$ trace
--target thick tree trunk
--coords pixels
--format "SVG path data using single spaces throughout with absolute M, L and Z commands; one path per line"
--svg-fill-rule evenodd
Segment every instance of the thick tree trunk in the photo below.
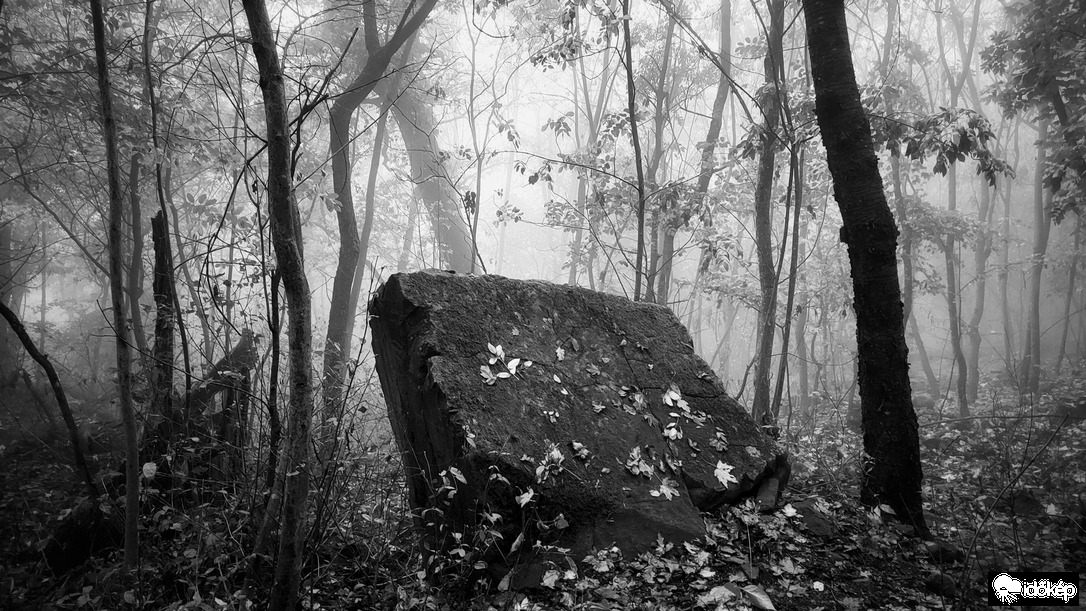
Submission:
M 275 43 L 276 34 L 272 28 L 264 0 L 244 0 L 243 5 L 249 25 L 255 58 L 258 66 L 267 128 L 268 172 L 268 206 L 271 236 L 286 296 L 289 313 L 288 337 L 290 374 L 290 403 L 285 462 L 288 468 L 284 496 L 275 579 L 269 600 L 269 609 L 276 611 L 293 611 L 298 604 L 305 529 L 305 513 L 310 477 L 308 462 L 313 401 L 310 368 L 312 343 L 310 291 L 304 268 L 300 220 L 293 189 L 290 163 L 291 145 L 285 82 Z
M 783 34 L 783 0 L 769 0 L 769 49 L 764 60 L 765 92 L 761 105 L 764 121 L 760 138 L 759 165 L 754 194 L 755 236 L 758 264 L 758 274 L 761 296 L 758 318 L 757 348 L 752 415 L 760 425 L 773 425 L 771 405 L 771 376 L 773 349 L 775 336 L 778 277 L 773 264 L 772 221 L 773 201 L 772 197 L 776 150 L 778 146 L 777 128 L 779 123 L 782 90 Z
M 886 503 L 921 535 L 929 536 L 923 512 L 921 489 L 922 474 L 916 416 L 912 404 L 901 294 L 897 270 L 897 230 L 886 200 L 874 150 L 869 123 L 863 108 L 855 78 L 843 0 L 803 0 L 816 101 L 816 112 L 837 200 L 843 217 L 842 240 L 847 244 L 852 273 L 857 327 L 858 371 L 866 458 L 861 485 L 861 500 L 866 504 Z
M 149 383 L 152 399 L 152 407 L 163 419 L 162 428 L 157 430 L 150 442 L 145 431 L 144 454 L 153 459 L 165 452 L 182 426 L 183 418 L 173 403 L 174 337 L 176 289 L 173 272 L 173 260 L 170 246 L 168 221 L 164 211 L 160 211 L 151 221 L 154 258 L 153 294 L 156 307 L 155 333 L 152 351 Z

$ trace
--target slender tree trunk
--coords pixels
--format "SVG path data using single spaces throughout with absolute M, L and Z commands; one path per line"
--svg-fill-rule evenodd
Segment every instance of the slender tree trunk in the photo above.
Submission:
M 1046 149 L 1049 124 L 1047 118 L 1040 118 L 1038 129 L 1039 135 L 1034 180 L 1034 241 L 1030 275 L 1028 326 L 1025 336 L 1026 342 L 1023 352 L 1023 373 L 1021 377 L 1027 390 L 1035 396 L 1039 393 L 1041 368 L 1040 329 L 1041 283 L 1050 230 L 1051 218 L 1048 209 L 1052 193 L 1044 188 L 1043 177 L 1046 160 Z
M 134 340 L 142 365 L 147 369 L 148 344 L 143 322 L 141 307 L 139 302 L 143 293 L 144 271 L 143 263 L 144 233 L 142 225 L 141 204 L 139 188 L 141 154 L 137 152 L 132 156 L 129 174 L 129 201 L 132 242 L 131 255 L 129 264 L 126 289 Z
M 583 103 L 583 108 L 576 113 L 574 126 L 576 142 L 587 150 L 594 150 L 597 146 L 601 121 L 609 103 L 617 70 L 611 69 L 611 46 L 604 46 L 601 72 L 590 82 L 586 73 L 583 55 L 578 57 L 574 63 L 575 96 L 579 94 L 578 104 Z M 587 281 L 590 286 L 595 286 L 595 277 L 592 263 L 600 241 L 593 230 L 593 217 L 590 202 L 597 199 L 588 172 L 578 172 L 578 188 L 577 211 L 579 223 L 575 233 L 570 256 L 570 274 L 567 281 L 570 285 L 578 285 L 579 267 L 585 267 Z M 504 239 L 507 223 L 503 223 L 499 251 L 504 253 Z M 583 112 L 587 125 L 587 135 L 583 138 L 580 117 Z M 508 198 L 509 186 L 508 179 L 511 175 L 513 165 L 511 153 L 505 198 Z M 586 249 L 584 235 L 586 228 L 591 236 Z M 597 88 L 594 102 L 591 93 L 591 84 L 595 84 Z
M 991 189 L 984 182 L 979 203 L 979 215 L 982 225 L 979 229 L 974 248 L 975 275 L 974 280 L 974 307 L 968 324 L 967 333 L 969 340 L 968 369 L 968 397 L 970 402 L 975 402 L 978 396 L 980 373 L 980 357 L 982 338 L 981 328 L 985 309 L 986 297 L 987 263 L 992 247 L 991 226 L 993 206 L 991 200 Z
M 413 14 L 407 15 L 385 44 L 381 44 L 377 27 L 376 2 L 369 0 L 362 3 L 366 59 L 365 64 L 343 93 L 335 98 L 329 118 L 330 149 L 333 171 L 333 185 L 338 202 L 337 217 L 340 245 L 331 298 L 323 367 L 323 421 L 329 420 L 343 401 L 344 380 L 357 309 L 356 274 L 361 265 L 359 259 L 363 247 L 359 236 L 353 198 L 352 171 L 354 161 L 351 150 L 353 139 L 350 128 L 356 110 L 382 81 L 382 77 L 400 48 L 410 40 L 436 5 L 436 0 L 424 0 Z
M 94 35 L 97 70 L 105 145 L 109 192 L 109 254 L 110 288 L 114 329 L 116 340 L 116 360 L 119 406 L 125 434 L 125 479 L 126 483 L 124 565 L 125 570 L 135 570 L 139 560 L 138 523 L 139 515 L 139 464 L 137 430 L 132 394 L 131 353 L 124 296 L 124 278 L 123 243 L 124 209 L 120 181 L 120 171 L 116 129 L 105 39 L 105 19 L 101 0 L 91 0 L 91 18 Z
M 354 203 L 352 176 L 353 172 L 352 137 L 350 128 L 355 111 L 368 95 L 380 73 L 364 68 L 349 88 L 350 95 L 337 97 L 330 114 L 329 127 L 334 189 L 338 203 L 336 211 L 339 236 L 339 248 L 336 271 L 334 275 L 324 353 L 323 376 L 323 393 L 324 403 L 322 421 L 329 421 L 342 401 L 345 366 L 349 353 L 348 346 L 353 329 L 355 312 L 350 309 L 350 294 L 358 262 L 360 249 L 358 229 Z M 366 2 L 368 8 L 373 2 Z
M 646 191 L 640 139 L 638 129 L 636 99 L 636 93 L 630 24 L 632 17 L 630 10 L 631 0 L 622 0 L 623 17 L 622 21 L 624 45 L 624 59 L 627 81 L 627 110 L 629 118 L 637 180 L 637 202 L 636 206 L 637 228 L 637 243 L 636 248 L 634 301 L 641 300 L 645 254 L 645 223 Z
M 84 456 L 78 428 L 58 375 L 48 356 L 40 352 L 17 315 L 0 300 L 0 313 L 21 342 L 32 359 L 42 367 L 48 378 L 62 416 L 69 434 L 69 439 L 72 445 L 74 462 L 77 472 L 82 476 L 91 499 L 97 498 L 98 489 L 93 479 L 93 475 Z
M 360 249 L 352 285 L 348 310 L 353 316 L 357 313 L 364 273 L 367 266 L 376 206 L 375 195 L 379 171 L 386 144 L 387 124 L 387 115 L 390 109 L 385 107 L 377 122 L 374 137 L 374 141 L 368 178 L 363 225 L 360 235 Z M 346 339 L 343 352 L 348 360 L 352 351 L 352 338 L 350 334 Z M 398 82 L 398 78 L 393 77 L 393 82 Z
M 658 210 L 654 210 L 649 213 L 650 215 L 647 232 L 650 237 L 649 239 L 648 254 L 646 259 L 647 267 L 645 274 L 646 279 L 643 299 L 646 301 L 656 303 L 655 281 L 659 259 L 658 247 L 659 243 L 660 227 L 660 214 Z M 654 181 L 648 181 L 647 185 L 655 185 Z
M 47 297 L 48 271 L 48 264 L 43 266 L 40 276 L 40 305 L 39 312 L 38 345 L 44 348 L 46 340 L 46 330 L 48 307 Z M 45 261 L 49 261 L 46 230 L 44 222 L 40 228 L 42 256 Z
M 269 603 L 271 611 L 293 611 L 298 604 L 306 518 L 305 513 L 310 477 L 309 464 L 310 430 L 313 404 L 310 369 L 312 343 L 310 294 L 304 268 L 300 219 L 293 189 L 290 162 L 291 146 L 285 80 L 275 44 L 275 36 L 264 0 L 242 0 L 249 26 L 255 58 L 258 66 L 267 128 L 268 172 L 268 206 L 271 236 L 284 286 L 289 312 L 288 332 L 291 391 L 285 462 L 288 467 L 280 529 L 278 557 Z
M 795 177 L 795 181 L 792 228 L 792 239 L 785 313 L 782 337 L 782 355 L 780 359 L 772 406 L 773 419 L 778 422 L 784 385 L 787 374 L 787 366 L 789 353 L 788 348 L 790 339 L 797 278 L 799 263 L 800 216 L 803 202 L 803 171 L 804 155 L 802 149 L 792 156 L 792 169 Z M 801 336 L 797 336 L 797 344 L 802 345 L 804 340 Z
M 942 395 L 942 389 L 932 367 L 920 330 L 915 317 L 915 313 L 911 313 L 908 322 L 909 329 L 918 354 L 921 365 L 928 387 L 929 394 L 934 398 Z
M 365 206 L 362 229 L 359 237 L 360 249 L 350 295 L 348 310 L 353 318 L 357 314 L 361 292 L 361 288 L 364 272 L 367 265 L 375 216 L 377 179 L 386 144 L 387 120 L 394 100 L 399 93 L 404 70 L 399 69 L 392 77 L 387 88 L 386 100 L 381 109 L 381 113 L 375 129 L 373 149 L 366 187 Z M 410 58 L 415 38 L 413 34 L 406 42 L 403 53 L 404 58 Z M 349 358 L 351 351 L 351 333 L 345 339 L 344 356 Z M 348 326 L 353 333 L 353 319 Z
M 409 264 L 412 244 L 417 225 L 418 215 L 419 209 L 417 200 L 413 196 L 408 203 L 409 208 L 407 222 L 405 227 L 399 256 L 397 264 L 397 271 L 402 272 L 407 271 Z
M 1002 194 L 1003 203 L 1001 237 L 1002 242 L 1001 251 L 1001 258 L 998 278 L 1004 349 L 1004 359 L 1006 372 L 1012 376 L 1015 372 L 1015 355 L 1013 347 L 1013 338 L 1014 334 L 1009 299 L 1009 256 L 1012 241 L 1010 237 L 1011 193 L 1014 182 L 1009 180 Z M 1016 123 L 1015 136 L 1016 142 L 1018 132 Z
M 773 263 L 772 224 L 773 201 L 772 194 L 776 152 L 778 145 L 777 129 L 781 110 L 783 46 L 783 0 L 768 0 L 770 22 L 767 36 L 769 48 L 764 61 L 765 91 L 761 105 L 764 121 L 760 138 L 759 165 L 754 194 L 755 236 L 761 297 L 758 320 L 757 347 L 752 414 L 756 422 L 763 425 L 773 425 L 770 384 L 775 333 L 778 279 Z
M 669 77 L 676 22 L 672 15 L 667 13 L 663 52 L 659 62 L 660 68 L 658 77 L 653 93 L 655 108 L 653 124 L 653 146 L 646 171 L 646 181 L 650 188 L 659 190 L 662 179 L 661 171 L 666 178 L 664 132 L 670 113 L 673 94 L 674 78 L 669 86 Z M 653 209 L 651 227 L 651 246 L 646 277 L 645 300 L 666 305 L 670 278 L 671 261 L 674 256 L 674 233 L 678 228 L 679 217 L 673 211 L 667 211 L 658 206 Z
M 170 164 L 163 165 L 159 163 L 155 171 L 161 173 L 160 201 L 169 210 L 173 227 L 174 245 L 178 253 L 179 268 L 192 304 L 192 309 L 201 323 L 201 330 L 204 349 L 204 359 L 210 361 L 213 357 L 213 341 L 210 324 L 205 312 L 205 304 L 187 262 L 192 258 L 184 247 L 177 208 L 173 200 L 172 171 Z M 183 352 L 185 352 L 186 386 L 186 395 L 191 391 L 192 379 L 191 355 L 188 346 L 187 335 L 183 326 L 184 316 L 178 316 L 179 330 L 181 334 Z M 190 416 L 186 413 L 186 419 Z
M 577 227 L 574 231 L 574 237 L 570 246 L 569 263 L 569 272 L 567 278 L 567 284 L 571 286 L 577 286 L 578 274 L 580 266 L 583 246 L 584 227 L 587 221 L 586 209 L 587 197 L 588 177 L 585 172 L 577 172 L 576 215 Z M 579 57 L 573 63 L 572 78 L 574 89 L 574 107 L 581 105 L 583 97 L 583 101 L 591 118 L 591 111 L 588 91 L 580 86 L 583 66 L 583 58 Z M 574 134 L 575 142 L 580 146 L 582 141 L 581 112 L 574 110 Z M 511 185 L 509 180 L 512 173 L 512 164 L 508 164 L 506 185 L 502 198 L 503 205 L 508 202 L 508 195 Z M 499 271 L 502 264 L 501 257 L 504 244 L 499 244 L 499 256 L 496 262 L 496 266 Z M 505 222 L 501 222 L 501 240 L 505 238 Z M 589 131 L 594 134 L 590 120 Z
M 806 414 L 810 407 L 810 384 L 809 365 L 811 356 L 808 348 L 806 334 L 808 319 L 808 307 L 805 294 L 801 294 L 796 314 L 796 321 L 795 340 L 797 352 L 797 363 L 799 386 L 799 412 Z
M 187 329 L 183 316 L 180 315 L 181 309 L 177 288 L 176 267 L 172 272 L 174 289 L 173 294 L 173 308 L 178 329 L 185 377 L 185 402 L 182 413 L 182 424 L 187 427 L 190 421 L 191 413 L 191 405 L 188 398 L 191 393 L 192 385 L 192 377 L 191 354 Z M 168 165 L 164 168 L 161 161 L 156 161 L 156 188 L 161 212 L 164 218 L 170 216 L 166 210 L 174 208 L 169 202 L 171 190 L 170 181 L 171 172 Z M 153 88 L 149 87 L 153 118 L 157 115 L 153 92 Z M 153 141 L 157 142 L 157 121 L 152 118 L 153 136 Z M 179 238 L 176 243 L 181 244 Z
M 460 202 L 449 187 L 449 180 L 437 140 L 437 124 L 431 107 L 423 103 L 414 89 L 408 89 L 401 94 L 395 106 L 395 119 L 406 148 L 416 194 L 426 207 L 430 217 L 432 233 L 441 253 L 442 260 L 441 264 L 452 270 L 467 273 L 472 267 L 472 253 L 470 231 L 460 210 Z
M 701 158 L 695 196 L 705 200 L 714 174 L 715 164 L 714 160 L 715 152 L 722 128 L 724 112 L 731 89 L 731 0 L 720 0 L 719 45 L 720 49 L 718 63 L 721 72 L 717 85 L 712 112 L 704 141 L 701 145 Z M 708 255 L 707 247 L 702 245 L 698 269 L 695 279 L 693 292 L 699 293 Z M 699 321 L 701 316 L 699 307 Z
M 276 492 L 275 483 L 278 466 L 282 436 L 282 422 L 279 411 L 278 396 L 281 347 L 281 309 L 279 301 L 280 276 L 277 270 L 271 273 L 270 303 L 268 309 L 269 331 L 271 335 L 268 398 L 267 402 L 269 426 L 268 456 L 265 474 L 265 487 L 273 496 Z
M 472 256 L 470 273 L 476 273 L 476 266 L 481 263 L 478 241 L 478 229 L 481 212 L 483 193 L 483 180 L 486 158 L 484 138 L 480 138 L 477 122 L 481 113 L 477 111 L 476 103 L 477 97 L 477 74 L 478 32 L 469 25 L 465 30 L 471 42 L 469 88 L 466 107 L 468 127 L 474 155 L 475 177 L 475 189 L 467 191 L 464 195 L 465 209 L 469 217 Z
M 944 248 L 946 271 L 946 297 L 949 315 L 950 341 L 957 372 L 955 377 L 960 418 L 968 417 L 968 367 L 961 340 L 960 286 L 958 275 L 960 264 L 957 252 L 957 241 L 953 235 L 946 237 Z M 948 209 L 952 212 L 956 211 L 957 177 L 957 165 L 952 163 L 948 172 Z
M 579 225 L 574 231 L 574 236 L 570 251 L 569 272 L 567 282 L 570 286 L 578 286 L 578 275 L 584 240 L 584 224 L 587 224 L 586 204 L 587 198 L 587 177 L 581 175 L 578 179 L 577 192 L 577 218 Z M 504 235 L 505 222 L 502 223 L 502 230 Z
M 921 536 L 929 536 L 923 511 L 921 490 L 922 472 L 916 416 L 912 406 L 903 314 L 897 268 L 897 230 L 884 194 L 868 122 L 855 80 L 843 0 L 803 0 L 819 127 L 827 153 L 827 159 L 843 221 L 842 240 L 847 244 L 852 273 L 857 330 L 858 370 L 866 458 L 861 483 L 861 500 L 866 504 L 889 504 L 901 519 L 913 525 Z
M 15 254 L 13 246 L 12 231 L 13 220 L 0 222 L 0 300 L 10 307 L 18 309 L 17 300 L 13 294 L 17 284 L 12 273 L 12 265 L 15 260 Z M 14 380 L 19 366 L 19 360 L 11 336 L 6 329 L 0 328 L 0 379 L 9 379 Z
M 957 251 L 958 247 L 954 236 L 948 236 L 945 246 L 947 268 L 947 299 L 950 322 L 950 339 L 956 367 L 958 371 L 956 384 L 959 404 L 959 412 L 962 417 L 968 417 L 968 381 L 970 374 L 961 339 L 961 319 L 960 306 L 961 292 L 959 280 L 960 260 Z M 944 15 L 941 11 L 936 14 L 936 33 L 940 51 L 940 57 L 949 90 L 950 107 L 956 107 L 963 87 L 970 79 L 972 58 L 978 31 L 981 0 L 974 0 L 974 16 L 973 25 L 967 41 L 961 17 L 953 6 L 948 11 L 955 26 L 960 54 L 963 68 L 958 76 L 954 74 L 948 62 L 942 27 Z M 952 212 L 956 211 L 957 188 L 957 164 L 951 164 L 948 173 L 948 209 Z
M 1071 325 L 1071 311 L 1074 300 L 1076 279 L 1078 270 L 1078 265 L 1081 249 L 1083 230 L 1082 215 L 1077 218 L 1076 227 L 1074 231 L 1074 242 L 1070 268 L 1069 280 L 1063 318 L 1063 328 L 1054 373 L 1057 380 L 1060 375 L 1063 361 L 1066 355 L 1066 347 Z

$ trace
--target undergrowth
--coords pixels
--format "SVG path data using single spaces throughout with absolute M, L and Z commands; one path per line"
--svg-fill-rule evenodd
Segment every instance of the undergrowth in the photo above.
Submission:
M 352 434 L 335 461 L 321 463 L 313 500 L 323 499 L 325 510 L 311 520 L 302 605 L 304 609 L 514 609 L 518 610 L 693 609 L 971 609 L 986 606 L 986 577 L 989 570 L 1082 570 L 1086 565 L 1086 424 L 1075 409 L 1086 402 L 1086 380 L 1068 380 L 1035 399 L 993 382 L 985 385 L 969 419 L 958 418 L 953 403 L 937 401 L 918 410 L 925 474 L 926 513 L 938 543 L 919 540 L 882 507 L 866 508 L 856 503 L 861 449 L 858 433 L 841 424 L 848 419 L 834 409 L 795 419 L 782 435 L 793 457 L 793 475 L 781 508 L 762 514 L 750 502 L 706 517 L 707 538 L 676 548 L 661 541 L 655 551 L 630 559 L 614 548 L 575 561 L 547 561 L 538 587 L 515 592 L 498 585 L 465 589 L 461 578 L 454 594 L 445 581 L 428 579 L 423 551 L 413 531 L 395 447 L 386 434 L 365 442 Z M 131 574 L 121 573 L 119 551 L 103 551 L 66 575 L 53 575 L 42 559 L 42 549 L 56 527 L 76 503 L 81 490 L 69 466 L 63 440 L 5 439 L 0 472 L 0 609 L 262 609 L 271 559 L 251 557 L 252 536 L 264 501 L 259 489 L 214 481 L 190 482 L 200 493 L 187 496 L 158 494 L 153 476 L 145 482 L 140 569 Z M 437 563 L 447 569 L 473 556 L 470 541 Z M 115 456 L 99 456 L 108 466 Z M 370 426 L 361 419 L 350 427 Z

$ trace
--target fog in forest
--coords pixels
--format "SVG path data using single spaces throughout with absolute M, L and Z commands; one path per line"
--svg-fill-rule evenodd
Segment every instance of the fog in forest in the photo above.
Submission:
M 0 470 L 16 470 L 22 455 L 51 456 L 60 486 L 89 488 L 121 504 L 123 476 L 110 489 L 101 472 L 143 477 L 214 451 L 198 479 L 230 484 L 229 492 L 199 498 L 202 507 L 261 508 L 287 470 L 307 469 L 309 496 L 288 497 L 300 502 L 307 588 L 323 579 L 322 549 L 353 544 L 364 532 L 373 565 L 411 567 L 416 549 L 399 538 L 409 522 L 399 457 L 375 365 L 367 308 L 378 287 L 396 273 L 433 269 L 572 285 L 667 307 L 688 330 L 694 348 L 730 394 L 796 458 L 792 486 L 840 459 L 859 477 L 861 406 L 852 268 L 819 118 L 806 22 L 834 1 L 519 0 L 314 2 L 291 0 L 106 2 L 97 34 L 91 8 L 81 2 L 0 2 L 0 298 L 8 323 L 0 327 Z M 1082 205 L 1086 124 L 1086 16 L 1067 0 L 861 0 L 844 2 L 855 74 L 896 236 L 897 267 L 912 400 L 922 440 L 1035 413 L 1065 413 L 1084 393 L 1086 346 Z M 249 552 L 276 557 L 276 531 L 292 528 L 273 519 L 249 525 L 236 550 L 217 540 L 224 561 L 258 574 Z M 53 525 L 13 518 L 8 554 L 31 576 Z M 285 126 L 270 124 L 269 79 L 253 20 L 264 6 L 283 84 Z M 19 587 L 4 585 L 0 605 L 75 604 L 55 582 L 29 580 Z M 141 594 L 150 609 L 203 592 L 245 609 L 228 582 L 212 586 L 193 571 L 178 596 Z M 140 548 L 146 557 L 163 554 L 170 519 L 145 498 Z M 1080 488 L 1040 499 L 1044 507 L 1077 507 Z M 87 478 L 70 465 L 73 443 L 90 455 Z M 309 353 L 294 353 L 295 326 L 309 327 Z M 859 153 L 841 160 L 847 177 L 862 171 Z M 288 241 L 297 249 L 302 277 L 281 253 Z M 1014 473 L 979 487 L 995 498 Z M 411 608 L 411 596 L 390 586 L 394 605 Z M 299 395 L 298 363 L 308 366 L 310 386 Z M 925 496 L 940 481 L 926 461 Z M 72 422 L 57 409 L 57 387 L 62 389 Z M 57 500 L 47 511 L 58 515 L 75 504 Z M 294 307 L 308 293 L 308 319 Z M 1030 490 L 1056 494 L 1051 480 Z M 56 369 L 52 381 L 34 351 Z

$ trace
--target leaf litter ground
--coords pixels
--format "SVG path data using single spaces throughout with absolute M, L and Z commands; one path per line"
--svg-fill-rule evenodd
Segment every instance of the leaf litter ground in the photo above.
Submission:
M 1070 379 L 1032 403 L 1008 389 L 990 386 L 973 407 L 974 419 L 954 419 L 952 402 L 941 402 L 920 411 L 928 517 L 939 544 L 921 541 L 880 508 L 865 508 L 856 503 L 860 447 L 857 433 L 837 426 L 838 414 L 826 411 L 785 432 L 796 466 L 783 508 L 764 514 L 749 503 L 706 517 L 709 537 L 677 548 L 661 543 L 655 551 L 625 560 L 617 550 L 604 550 L 578 563 L 548 565 L 539 588 L 518 592 L 456 592 L 428 584 L 419 571 L 418 549 L 402 531 L 391 537 L 360 525 L 355 530 L 370 541 L 326 541 L 312 551 L 305 609 L 652 610 L 707 609 L 853 610 L 868 609 L 979 609 L 986 606 L 986 571 L 1013 569 L 1082 571 L 1086 565 L 1086 425 L 1086 381 Z M 40 558 L 43 544 L 80 492 L 62 445 L 7 438 L 0 460 L 0 609 L 259 609 L 260 596 L 246 597 L 244 516 L 230 513 L 229 491 L 185 511 L 166 506 L 143 518 L 144 544 L 140 579 L 119 579 L 119 553 L 103 553 L 67 575 L 53 577 Z M 390 520 L 370 511 L 370 524 Z

